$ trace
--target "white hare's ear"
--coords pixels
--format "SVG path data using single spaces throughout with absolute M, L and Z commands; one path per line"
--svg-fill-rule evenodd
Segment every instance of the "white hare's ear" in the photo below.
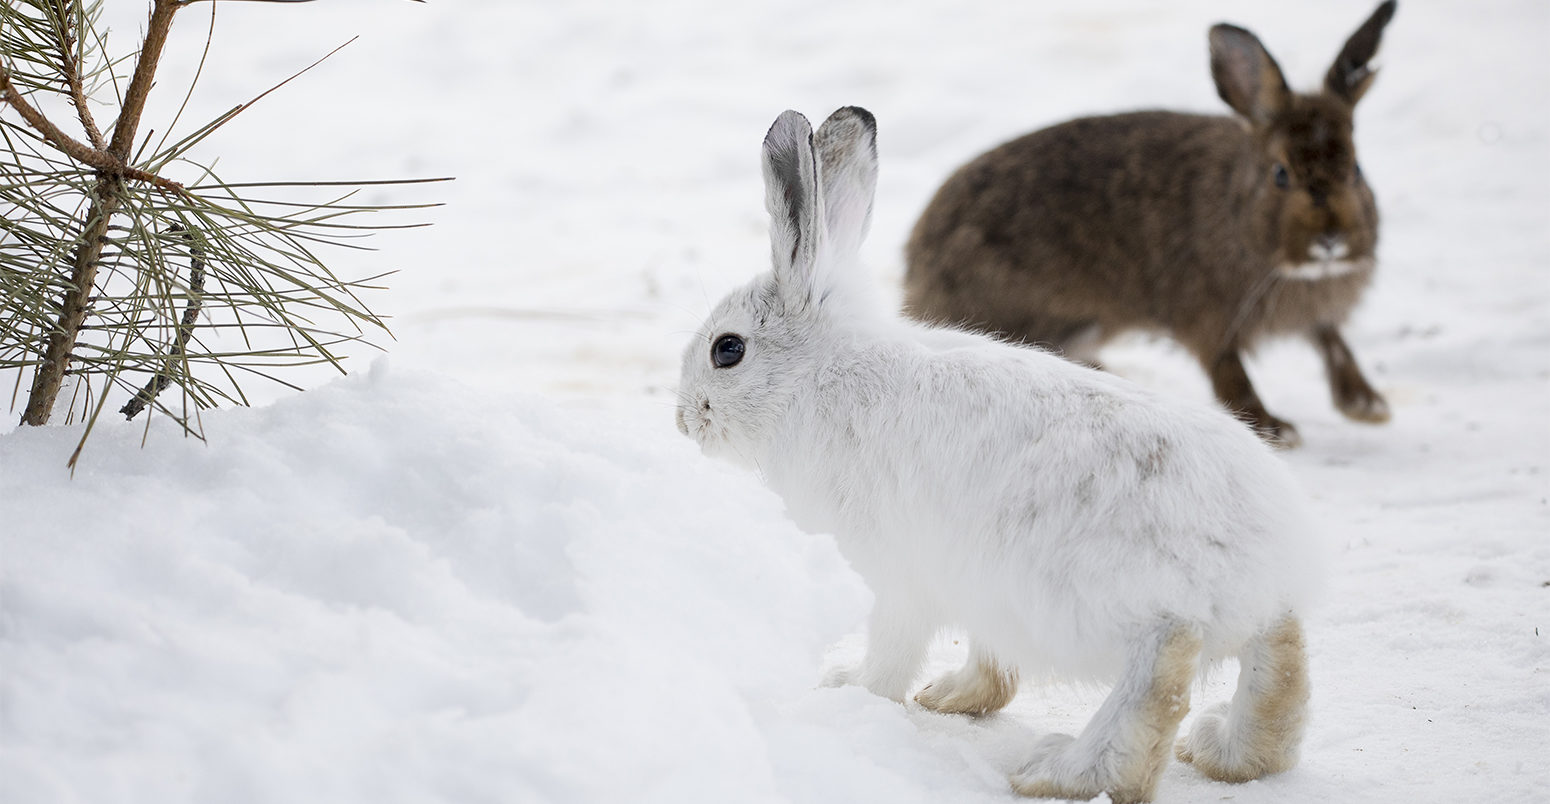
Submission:
M 814 138 L 820 169 L 828 251 L 838 259 L 850 258 L 858 252 L 869 228 L 876 189 L 878 166 L 875 117 L 865 109 L 852 106 L 838 109 L 820 126 Z
M 771 219 L 770 230 L 773 267 L 776 284 L 786 304 L 801 307 L 816 299 L 815 270 L 822 237 L 822 204 L 811 126 L 802 114 L 788 110 L 779 116 L 766 135 L 763 145 L 763 172 L 766 189 L 766 205 Z

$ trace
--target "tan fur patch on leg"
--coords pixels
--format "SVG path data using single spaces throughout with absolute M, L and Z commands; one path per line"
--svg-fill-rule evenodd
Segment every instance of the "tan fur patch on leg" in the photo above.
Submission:
M 1216 707 L 1200 717 L 1188 737 L 1177 744 L 1176 753 L 1180 760 L 1192 764 L 1205 774 L 1220 781 L 1243 782 L 1290 769 L 1296 764 L 1305 724 L 1310 689 L 1302 630 L 1298 619 L 1288 616 L 1250 641 L 1240 657 L 1241 667 L 1237 690 L 1230 705 Z
M 1078 741 L 1058 734 L 1045 739 L 1029 770 L 1012 778 L 1013 790 L 1024 796 L 1048 798 L 1090 799 L 1105 791 L 1116 804 L 1151 801 L 1169 758 L 1169 748 L 1189 707 L 1190 689 L 1201 644 L 1200 634 L 1192 627 L 1179 626 L 1170 631 L 1159 646 L 1150 667 L 1131 672 L 1144 673 L 1127 693 L 1124 679 L 1104 707 L 1114 706 L 1115 695 L 1129 699 L 1111 711 L 1111 735 L 1099 743 L 1083 744 L 1091 735 L 1086 732 Z M 1094 721 L 1106 717 L 1101 710 Z
M 995 712 L 1007 705 L 1015 697 L 1018 686 L 1018 676 L 1015 669 L 1003 668 L 993 657 L 977 656 L 958 671 L 944 675 L 923 689 L 915 696 L 915 700 L 927 709 L 946 714 L 963 714 L 979 716 Z
M 1197 659 L 1201 646 L 1201 637 L 1193 629 L 1179 628 L 1172 633 L 1159 656 L 1151 688 L 1138 716 L 1137 734 L 1143 738 L 1135 763 L 1125 771 L 1109 793 L 1114 804 L 1151 801 L 1169 758 L 1169 749 L 1174 740 L 1180 723 L 1189 710 L 1190 690 L 1197 668 Z

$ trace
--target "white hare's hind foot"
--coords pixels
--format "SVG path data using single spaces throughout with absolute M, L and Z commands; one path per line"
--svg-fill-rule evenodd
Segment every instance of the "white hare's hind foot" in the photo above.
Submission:
M 1237 688 L 1231 704 L 1218 704 L 1198 717 L 1188 737 L 1177 741 L 1176 756 L 1213 779 L 1230 782 L 1243 782 L 1291 769 L 1297 762 L 1309 695 L 1309 686 L 1301 627 L 1296 619 L 1288 616 L 1250 641 L 1240 656 L 1241 669 Z
M 1188 708 L 1189 692 L 1201 643 L 1199 633 L 1191 627 L 1169 623 L 1160 626 L 1136 641 L 1119 682 L 1078 738 L 1055 734 L 1041 740 L 1024 770 L 1010 779 L 1013 789 L 1021 795 L 1044 798 L 1089 799 L 1107 791 L 1113 804 L 1151 801 L 1168 759 L 1168 749 Z
M 1090 799 L 1113 787 L 1110 773 L 1103 762 L 1095 763 L 1083 753 L 1073 736 L 1062 734 L 1051 734 L 1040 740 L 1029 762 L 1020 773 L 1010 779 L 1014 792 L 1027 797 L 1078 800 Z
M 1015 670 L 1003 668 L 992 656 L 976 651 L 967 663 L 957 671 L 943 675 L 916 694 L 915 700 L 924 707 L 943 714 L 985 715 L 1000 710 L 1015 697 L 1019 679 Z

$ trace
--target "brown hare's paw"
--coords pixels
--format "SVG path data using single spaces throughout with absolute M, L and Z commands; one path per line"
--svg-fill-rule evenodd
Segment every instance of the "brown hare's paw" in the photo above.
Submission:
M 1364 382 L 1360 387 L 1340 390 L 1335 402 L 1339 410 L 1347 417 L 1356 421 L 1370 423 L 1384 423 L 1390 420 L 1391 416 L 1389 405 L 1381 395 Z
M 1301 446 L 1302 438 L 1296 428 L 1290 423 L 1266 413 L 1259 416 L 1253 417 L 1248 423 L 1259 437 L 1270 445 L 1279 449 L 1291 449 Z
M 1362 373 L 1354 356 L 1338 330 L 1330 325 L 1313 329 L 1312 339 L 1324 362 L 1334 405 L 1347 417 L 1357 422 L 1382 423 L 1390 420 L 1390 409 L 1383 397 L 1375 391 Z

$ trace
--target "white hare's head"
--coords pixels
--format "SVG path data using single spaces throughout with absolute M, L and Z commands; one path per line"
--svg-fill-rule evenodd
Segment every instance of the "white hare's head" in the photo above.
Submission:
M 721 301 L 690 341 L 683 358 L 677 414 L 678 427 L 708 454 L 749 462 L 772 436 L 771 428 L 829 349 L 839 348 L 833 328 L 847 316 L 864 314 L 844 289 L 870 221 L 877 176 L 876 132 L 874 116 L 859 107 L 845 107 L 832 114 L 815 134 L 806 118 L 791 110 L 780 115 L 763 142 L 763 170 L 770 223 L 772 268 Z

